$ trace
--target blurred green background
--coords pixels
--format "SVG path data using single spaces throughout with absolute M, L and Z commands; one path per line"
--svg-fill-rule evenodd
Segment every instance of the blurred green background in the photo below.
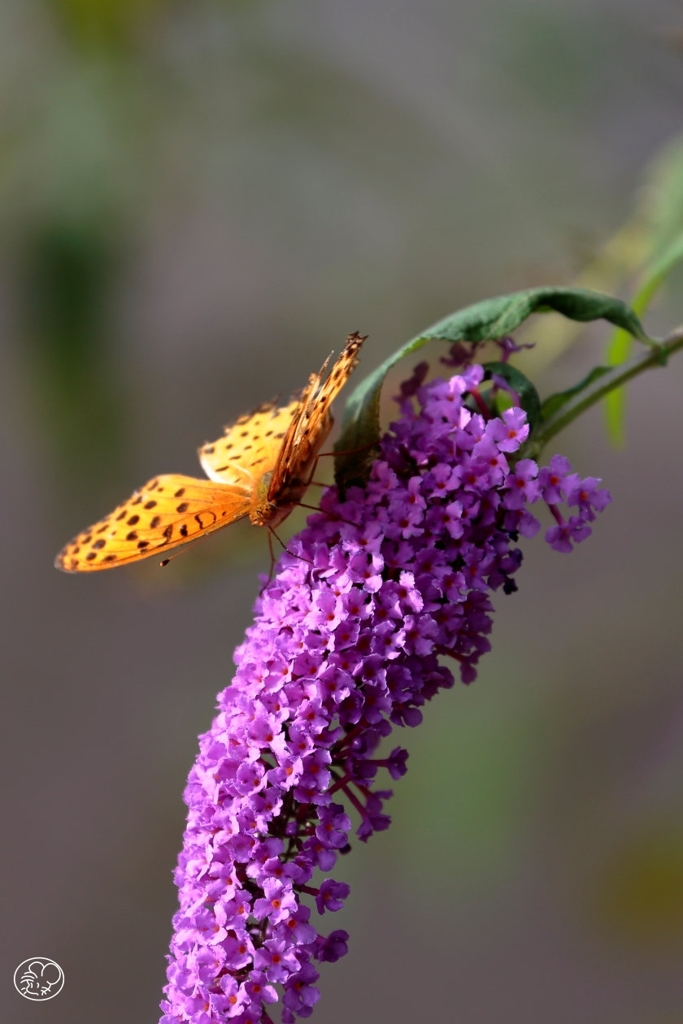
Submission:
M 112 573 L 70 578 L 51 567 L 57 548 L 155 473 L 197 471 L 195 449 L 235 416 L 273 395 L 287 396 L 353 329 L 369 334 L 358 377 L 436 318 L 476 299 L 533 285 L 572 283 L 592 262 L 631 217 L 650 161 L 683 130 L 683 11 L 665 0 L 461 0 L 421 0 L 5 0 L 0 7 L 0 452 L 3 494 L 2 562 L 3 786 L 1 1019 L 14 1022 L 122 1024 L 157 1020 L 175 892 L 170 881 L 184 823 L 181 789 L 219 689 L 224 686 L 269 554 L 263 533 L 238 524 L 159 571 L 154 562 Z M 349 957 L 324 971 L 317 1024 L 448 1019 L 474 1024 L 670 1024 L 683 1021 L 683 679 L 679 624 L 683 583 L 681 414 L 682 358 L 637 381 L 630 392 L 624 451 L 609 447 L 599 409 L 582 419 L 558 444 L 584 475 L 601 475 L 616 500 L 570 559 L 529 542 L 517 596 L 499 596 L 493 647 L 474 686 L 442 694 L 418 731 L 394 737 L 411 748 L 410 773 L 395 786 L 392 828 L 341 861 L 334 875 L 353 883 L 348 907 L 327 924 L 352 932 Z M 38 1011 L 11 988 L 14 967 L 35 954 L 55 958 L 66 971 L 66 989 Z M 596 326 L 549 366 L 537 355 L 542 391 L 568 386 L 599 359 L 609 331 Z M 680 272 L 645 318 L 651 333 L 663 333 L 683 319 Z

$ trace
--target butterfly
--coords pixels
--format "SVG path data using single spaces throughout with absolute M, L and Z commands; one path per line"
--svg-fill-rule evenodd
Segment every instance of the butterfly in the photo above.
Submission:
M 331 404 L 358 362 L 358 353 L 366 337 L 356 333 L 348 336 L 344 349 L 326 377 L 329 356 L 318 373 L 311 374 L 307 386 L 284 407 L 268 402 L 226 427 L 223 436 L 197 450 L 207 480 L 171 473 L 153 478 L 110 514 L 80 534 L 64 547 L 55 560 L 56 567 L 68 572 L 83 572 L 109 569 L 167 551 L 247 517 L 253 525 L 275 528 L 300 503 L 314 472 L 319 450 L 332 428 Z

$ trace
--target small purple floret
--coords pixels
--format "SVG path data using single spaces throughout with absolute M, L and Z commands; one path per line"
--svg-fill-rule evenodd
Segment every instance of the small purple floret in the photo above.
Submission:
M 401 388 L 400 416 L 384 439 L 366 488 L 351 488 L 344 497 L 331 487 L 303 532 L 293 540 L 257 601 L 255 621 L 235 654 L 236 674 L 218 698 L 218 713 L 209 731 L 200 738 L 200 750 L 184 793 L 189 818 L 175 876 L 181 906 L 174 918 L 163 1024 L 269 1024 L 268 1006 L 281 999 L 283 1024 L 311 1015 L 319 996 L 316 962 L 334 962 L 347 952 L 348 933 L 339 929 L 324 937 L 310 921 L 313 906 L 320 915 L 340 909 L 350 890 L 346 883 L 323 877 L 348 849 L 354 814 L 357 837 L 364 840 L 391 824 L 383 805 L 392 793 L 374 784 L 385 770 L 394 781 L 406 772 L 407 751 L 398 746 L 382 756 L 377 749 L 396 727 L 420 724 L 423 704 L 455 682 L 442 657 L 455 659 L 464 684 L 476 679 L 478 660 L 490 647 L 494 590 L 512 594 L 522 557 L 517 538 L 533 536 L 541 526 L 527 506 L 544 500 L 556 522 L 545 535 L 552 548 L 565 553 L 591 533 L 590 524 L 611 499 L 595 478 L 580 479 L 564 456 L 555 455 L 546 468 L 515 456 L 530 430 L 518 403 L 498 417 L 484 418 L 480 394 L 473 406 L 467 396 L 484 378 L 476 364 L 449 379 L 424 384 L 424 366 Z M 560 509 L 564 503 L 573 510 L 568 520 Z

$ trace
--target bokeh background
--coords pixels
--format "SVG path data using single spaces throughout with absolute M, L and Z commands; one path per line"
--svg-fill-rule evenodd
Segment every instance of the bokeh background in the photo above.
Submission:
M 269 557 L 262 532 L 238 524 L 160 570 L 154 562 L 110 573 L 71 578 L 52 569 L 55 551 L 156 472 L 196 472 L 195 448 L 252 405 L 296 389 L 352 329 L 369 334 L 358 376 L 428 324 L 465 303 L 526 286 L 574 282 L 632 216 L 651 163 L 683 130 L 683 9 L 667 0 L 420 0 L 4 0 L 0 8 L 0 439 L 3 723 L 0 1018 L 21 1024 L 156 1022 L 175 896 L 171 876 L 185 818 L 180 796 L 200 731 L 207 729 Z M 602 476 L 616 500 L 571 558 L 529 542 L 517 596 L 499 596 L 493 648 L 475 685 L 441 694 L 419 730 L 395 737 L 411 750 L 409 775 L 394 786 L 393 827 L 340 861 L 335 875 L 353 884 L 347 908 L 328 924 L 351 931 L 350 955 L 324 970 L 317 1023 L 437 1020 L 517 1024 L 671 1024 L 683 1021 L 683 685 L 681 646 L 683 471 L 680 400 L 683 358 L 636 381 L 630 392 L 624 450 L 609 445 L 599 409 L 584 417 L 558 443 L 582 473 Z M 600 358 L 609 331 L 594 327 L 551 362 L 537 354 L 541 391 L 568 386 Z M 38 1007 L 12 988 L 13 968 L 35 954 L 53 957 L 67 972 L 64 992 Z M 646 316 L 650 331 L 661 334 L 683 319 L 680 273 Z

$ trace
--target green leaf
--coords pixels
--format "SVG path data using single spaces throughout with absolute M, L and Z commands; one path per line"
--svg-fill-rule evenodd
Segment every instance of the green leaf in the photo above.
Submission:
M 646 192 L 644 240 L 648 255 L 642 260 L 637 279 L 636 293 L 631 305 L 639 316 L 644 313 L 674 267 L 683 260 L 683 144 L 679 141 L 667 148 L 662 156 L 656 161 L 649 176 Z M 615 444 L 623 444 L 626 401 L 623 389 L 615 389 L 605 397 L 605 407 L 608 432 Z M 607 356 L 610 366 L 619 366 L 628 359 L 632 348 L 632 340 L 630 334 L 618 328 L 609 341 Z
M 666 277 L 671 271 L 683 258 L 683 231 L 652 263 L 646 271 L 644 283 L 641 287 L 641 291 L 656 289 L 661 285 Z M 652 290 L 650 297 L 654 294 Z
M 646 272 L 644 280 L 633 301 L 633 307 L 640 315 L 646 310 L 670 271 L 683 257 L 683 238 L 676 241 L 657 261 L 650 272 Z M 616 445 L 622 445 L 624 441 L 624 423 L 626 407 L 625 391 L 621 387 L 609 393 L 605 399 L 606 416 L 608 433 Z M 625 331 L 619 327 L 614 333 L 608 346 L 607 357 L 610 366 L 619 366 L 630 357 L 632 346 L 632 337 Z
M 672 144 L 667 146 L 651 165 L 645 181 L 643 209 L 648 250 L 648 257 L 641 262 L 654 269 L 658 262 L 666 260 L 666 256 L 677 244 L 683 233 L 683 142 L 680 137 Z
M 579 288 L 561 288 L 546 287 L 527 290 L 486 300 L 460 310 L 437 322 L 399 349 L 358 385 L 349 398 L 342 425 L 342 433 L 334 449 L 340 453 L 335 461 L 337 482 L 341 488 L 367 480 L 380 435 L 379 411 L 381 391 L 386 375 L 402 358 L 419 349 L 431 339 L 442 339 L 450 342 L 463 341 L 475 342 L 500 339 L 515 330 L 533 313 L 554 311 L 581 323 L 604 318 L 646 344 L 655 344 L 646 334 L 637 316 L 625 303 L 608 295 Z
M 587 388 L 596 380 L 609 372 L 609 367 L 599 366 L 593 369 L 578 383 L 572 387 L 561 392 L 549 396 L 543 403 L 541 409 L 541 418 L 544 422 L 556 414 L 570 399 L 579 394 Z
M 601 293 L 579 288 L 560 288 L 546 287 L 526 290 L 509 295 L 488 299 L 459 311 L 439 321 L 407 345 L 412 352 L 416 342 L 432 338 L 439 338 L 450 341 L 481 341 L 499 339 L 515 330 L 533 313 L 554 311 L 576 321 L 586 322 L 598 319 L 605 319 L 626 330 L 639 340 L 647 344 L 652 343 L 632 309 L 620 300 Z M 400 357 L 397 353 L 392 359 L 392 365 Z
M 532 434 L 541 419 L 541 403 L 537 390 L 530 380 L 520 371 L 509 363 L 497 362 L 488 362 L 483 365 L 487 379 L 494 375 L 501 377 L 509 383 L 512 388 L 519 397 L 521 406 L 527 414 L 527 420 Z

